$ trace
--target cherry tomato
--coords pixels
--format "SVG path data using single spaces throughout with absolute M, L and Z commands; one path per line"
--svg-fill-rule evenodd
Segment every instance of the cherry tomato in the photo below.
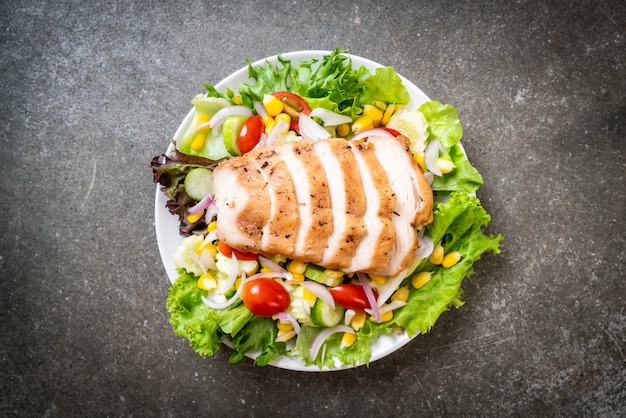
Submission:
M 260 278 L 247 281 L 244 283 L 241 297 L 245 305 L 249 311 L 258 316 L 269 317 L 284 311 L 290 306 L 290 297 L 283 285 L 273 279 L 267 278 Z
M 363 286 L 355 284 L 342 284 L 331 288 L 329 288 L 335 302 L 347 309 L 362 310 L 371 308 L 370 304 L 368 300 Z M 375 298 L 379 297 L 377 291 L 372 288 Z
M 258 260 L 258 254 L 242 252 L 229 246 L 221 241 L 218 241 L 218 249 L 221 254 L 225 256 L 231 258 L 233 253 L 238 260 Z
M 249 152 L 257 145 L 264 130 L 264 127 L 262 119 L 260 115 L 255 115 L 248 118 L 242 128 L 237 141 L 238 148 L 242 154 Z
M 394 136 L 395 137 L 400 136 L 401 134 L 400 132 L 392 128 L 382 127 L 380 128 L 388 132 Z
M 306 115 L 310 115 L 311 109 L 307 102 L 303 98 L 296 94 L 286 91 L 277 92 L 271 94 L 276 97 L 282 101 L 285 106 L 285 113 L 289 114 L 292 120 L 290 125 L 290 129 L 295 131 L 299 131 L 298 124 L 298 114 L 303 113 Z

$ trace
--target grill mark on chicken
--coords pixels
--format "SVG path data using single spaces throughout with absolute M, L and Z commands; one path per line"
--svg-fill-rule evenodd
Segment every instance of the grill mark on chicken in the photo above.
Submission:
M 224 196 L 216 202 L 222 227 L 217 232 L 218 239 L 228 242 L 244 251 L 252 251 L 261 247 L 262 228 L 270 220 L 270 196 L 266 187 L 266 183 L 261 174 L 253 165 L 252 161 L 246 158 L 227 160 L 220 165 L 221 170 L 214 170 L 214 196 Z
M 384 170 L 374 153 L 374 146 L 366 140 L 353 142 L 352 149 L 357 165 L 362 176 L 363 188 L 366 199 L 366 209 L 363 217 L 367 230 L 360 243 L 347 271 L 356 271 L 373 272 L 385 265 L 390 251 L 396 238 L 396 231 L 390 219 L 396 201 L 396 197 L 389 185 L 388 179 Z
M 270 197 L 270 219 L 263 227 L 263 232 L 261 248 L 264 252 L 269 253 L 289 255 L 293 254 L 295 245 L 295 236 L 299 221 L 294 188 L 290 172 L 283 161 L 279 159 L 274 149 L 262 148 L 255 158 L 255 164 L 260 171 L 267 183 L 267 187 Z
M 418 240 L 415 232 L 417 219 L 421 224 L 426 223 L 432 210 L 432 200 L 429 204 L 421 198 L 420 191 L 426 191 L 430 189 L 424 178 L 418 165 L 410 153 L 407 140 L 392 138 L 377 138 L 374 149 L 375 154 L 385 171 L 391 187 L 396 194 L 397 198 L 391 219 L 397 234 L 386 267 L 380 270 L 378 274 L 385 275 L 396 275 L 404 268 L 410 264 L 418 245 Z M 406 176 L 410 177 L 412 181 L 406 182 Z
M 332 235 L 328 239 L 321 262 L 328 268 L 346 268 L 350 266 L 351 261 L 366 230 L 363 216 L 365 212 L 365 200 L 360 173 L 352 152 L 351 144 L 344 141 L 323 141 L 315 144 L 314 149 L 328 174 L 330 184 L 331 208 L 334 222 Z
M 328 187 L 328 179 L 321 163 L 313 151 L 313 142 L 303 140 L 281 147 L 279 155 L 291 173 L 296 196 L 300 222 L 296 237 L 296 242 L 294 251 L 300 261 L 320 261 L 328 236 L 332 233 L 333 219 L 330 207 L 330 197 Z

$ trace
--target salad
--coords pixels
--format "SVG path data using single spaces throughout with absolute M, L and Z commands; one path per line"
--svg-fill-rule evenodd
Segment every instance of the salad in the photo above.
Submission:
M 182 240 L 173 254 L 166 254 L 174 263 L 177 276 L 170 289 L 166 304 L 175 333 L 188 339 L 191 347 L 201 355 L 214 355 L 223 341 L 234 349 L 229 361 L 236 364 L 251 356 L 258 367 L 273 363 L 284 357 L 296 359 L 308 367 L 331 369 L 369 364 L 373 348 L 380 339 L 402 335 L 408 339 L 430 330 L 443 312 L 463 304 L 461 284 L 473 271 L 473 264 L 486 252 L 498 253 L 502 237 L 483 233 L 490 220 L 475 193 L 484 181 L 467 158 L 461 145 L 462 127 L 455 107 L 414 94 L 410 85 L 393 68 L 356 66 L 347 50 L 337 49 L 317 59 L 291 61 L 278 55 L 275 63 L 247 64 L 248 82 L 220 90 L 207 83 L 206 92 L 193 98 L 193 109 L 166 153 L 152 158 L 152 169 L 169 213 L 176 216 Z M 269 258 L 231 248 L 216 238 L 217 213 L 212 201 L 212 172 L 220 162 L 259 148 L 303 140 L 322 141 L 327 138 L 359 139 L 372 135 L 404 135 L 410 140 L 410 150 L 432 188 L 435 199 L 431 220 L 418 230 L 419 244 L 412 264 L 395 278 L 363 274 L 350 274 L 282 256 Z

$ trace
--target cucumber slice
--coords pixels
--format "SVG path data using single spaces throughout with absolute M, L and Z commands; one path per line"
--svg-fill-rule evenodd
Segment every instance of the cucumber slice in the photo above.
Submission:
M 184 183 L 184 187 L 186 192 L 189 197 L 197 201 L 201 200 L 212 192 L 213 179 L 212 178 L 212 171 L 206 168 L 198 167 L 200 168 L 195 168 L 190 171 L 185 178 Z
M 331 327 L 337 325 L 344 317 L 345 309 L 337 303 L 334 308 L 320 299 L 317 299 L 311 310 L 311 319 L 314 324 L 323 327 Z
M 311 263 L 307 263 L 307 267 L 304 273 L 305 277 L 311 280 L 325 285 L 329 287 L 334 287 L 339 285 L 343 281 L 343 277 L 335 278 L 331 277 L 325 274 L 325 269 L 319 266 L 315 265 Z
M 223 123 L 222 132 L 224 139 L 224 144 L 227 151 L 232 155 L 241 155 L 238 144 L 238 138 L 241 131 L 248 117 L 244 116 L 230 116 L 225 119 Z

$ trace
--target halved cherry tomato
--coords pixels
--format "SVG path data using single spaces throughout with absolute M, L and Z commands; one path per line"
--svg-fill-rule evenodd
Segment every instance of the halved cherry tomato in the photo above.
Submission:
M 363 286 L 355 284 L 342 284 L 331 288 L 329 288 L 335 302 L 347 309 L 359 310 L 370 309 L 371 307 L 364 290 Z M 376 299 L 378 295 L 376 290 L 372 289 Z
M 400 132 L 392 128 L 382 127 L 380 128 L 388 132 L 394 136 L 395 137 L 400 136 L 401 134 Z
M 257 115 L 253 115 L 247 119 L 241 130 L 237 140 L 237 144 L 239 149 L 242 154 L 249 152 L 257 145 L 264 130 L 264 125 L 261 116 Z
M 299 113 L 303 113 L 306 115 L 310 115 L 311 109 L 307 102 L 299 95 L 286 91 L 277 92 L 271 94 L 282 101 L 284 106 L 284 112 L 288 114 L 292 120 L 290 126 L 290 130 L 299 131 L 298 124 Z
M 290 296 L 286 289 L 278 281 L 268 278 L 260 278 L 247 281 L 244 283 L 241 297 L 245 305 L 249 311 L 258 316 L 269 317 L 284 311 L 290 306 Z
M 225 256 L 231 258 L 233 253 L 238 260 L 257 260 L 259 256 L 258 254 L 243 252 L 233 248 L 229 246 L 221 241 L 218 241 L 218 249 L 221 254 Z

